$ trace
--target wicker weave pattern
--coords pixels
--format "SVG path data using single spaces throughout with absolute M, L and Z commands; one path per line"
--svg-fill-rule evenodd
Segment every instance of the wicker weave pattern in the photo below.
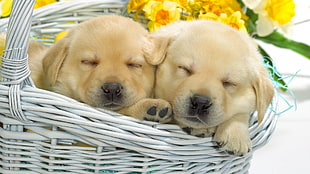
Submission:
M 26 54 L 30 25 L 33 1 L 16 0 L 15 7 L 12 13 L 16 15 L 14 19 L 1 21 L 1 29 L 8 27 L 8 46 L 3 59 L 3 64 L 0 71 L 3 78 L 0 84 L 0 119 L 2 126 L 0 130 L 0 173 L 81 173 L 187 173 L 247 173 L 252 152 L 243 157 L 232 156 L 217 149 L 210 138 L 199 138 L 187 135 L 176 125 L 159 124 L 154 122 L 143 122 L 112 112 L 93 108 L 61 95 L 35 88 L 30 80 Z M 51 45 L 57 33 L 73 26 L 70 22 L 77 23 L 102 14 L 120 14 L 126 2 L 122 1 L 86 0 L 77 0 L 75 1 L 56 3 L 34 11 L 31 33 L 32 38 Z M 276 116 L 271 108 L 266 114 L 262 124 L 257 125 L 256 112 L 251 118 L 250 136 L 253 142 L 253 151 L 268 142 L 276 124 Z

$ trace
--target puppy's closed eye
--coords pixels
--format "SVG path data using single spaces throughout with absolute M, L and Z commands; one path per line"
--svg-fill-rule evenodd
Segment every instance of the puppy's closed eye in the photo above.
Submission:
M 224 87 L 225 88 L 232 87 L 236 87 L 237 85 L 237 84 L 231 81 L 225 80 L 223 80 L 222 83 Z
M 186 73 L 186 75 L 190 76 L 191 75 L 193 74 L 193 71 L 189 68 L 185 66 L 180 65 L 179 64 L 178 69 Z
M 95 67 L 99 64 L 99 60 L 91 60 L 83 59 L 82 61 L 81 59 L 81 64 L 89 66 Z
M 227 92 L 232 92 L 236 90 L 238 86 L 238 84 L 234 81 L 233 81 L 230 79 L 224 79 L 223 81 L 222 79 L 222 84 L 225 90 L 229 91 Z
M 126 65 L 129 67 L 127 68 L 138 68 L 136 69 L 141 68 L 142 68 L 142 64 L 130 62 L 129 61 Z

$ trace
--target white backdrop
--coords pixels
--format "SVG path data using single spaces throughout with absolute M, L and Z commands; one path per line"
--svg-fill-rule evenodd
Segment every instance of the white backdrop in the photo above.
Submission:
M 279 72 L 281 72 L 283 76 L 289 76 L 294 74 L 299 71 L 297 75 L 289 85 L 290 89 L 294 92 L 297 103 L 297 108 L 289 110 L 280 116 L 274 133 L 269 143 L 254 153 L 249 173 L 252 174 L 310 174 L 310 60 L 307 59 L 294 52 L 272 46 L 270 45 L 264 44 L 262 45 L 274 60 Z M 293 18 L 296 23 L 310 18 L 310 0 L 295 0 L 296 6 L 296 16 Z M 292 39 L 309 44 L 310 46 L 310 21 L 309 22 L 295 26 L 293 32 Z M 284 95 L 292 104 L 294 100 L 286 92 Z M 283 109 L 285 106 L 283 103 Z

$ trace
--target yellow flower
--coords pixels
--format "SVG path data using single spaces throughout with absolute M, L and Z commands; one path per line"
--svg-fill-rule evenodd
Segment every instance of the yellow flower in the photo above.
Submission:
M 292 19 L 295 15 L 295 3 L 291 0 L 261 0 L 263 1 L 255 0 L 244 0 L 245 5 L 250 8 L 253 9 L 254 12 L 258 14 L 257 29 L 257 31 L 258 35 L 263 36 L 269 35 L 274 29 L 274 27 L 276 27 L 280 29 L 284 32 L 284 34 L 288 35 L 291 27 L 292 27 Z
M 197 18 L 198 16 L 201 12 L 201 11 L 204 7 L 202 6 L 202 2 L 193 1 L 189 1 L 188 4 L 188 12 L 191 14 L 189 15 L 187 20 L 191 20 Z
M 63 31 L 59 33 L 58 33 L 55 38 L 55 42 L 57 42 L 68 34 L 68 31 Z
M 265 6 L 264 8 L 268 15 L 272 20 L 277 22 L 281 25 L 283 25 L 291 21 L 292 19 L 295 15 L 295 10 L 294 12 L 295 6 L 293 0 L 271 0 L 267 1 Z
M 142 1 L 134 0 L 130 0 L 128 4 L 128 12 L 132 12 L 134 10 L 140 10 L 143 5 L 142 11 L 144 12 L 145 18 L 149 19 L 148 27 L 150 31 L 153 31 L 172 22 L 179 20 L 193 20 L 198 18 L 202 19 L 206 19 L 220 21 L 240 30 L 245 31 L 244 21 L 248 19 L 248 18 L 244 13 L 238 0 L 140 0 Z M 137 16 L 137 11 L 135 13 Z
M 5 17 L 9 16 L 11 11 L 12 7 L 13 0 L 3 0 L 1 3 L 1 17 Z M 46 5 L 57 2 L 57 0 L 36 0 L 36 2 L 34 8 L 39 8 Z
M 144 6 L 143 10 L 145 13 L 145 17 L 151 21 L 148 24 L 149 29 L 151 32 L 157 29 L 162 26 L 164 26 L 172 22 L 176 21 L 180 19 L 180 11 L 178 8 L 178 4 L 177 2 L 169 1 L 161 1 L 151 0 Z
M 201 1 L 202 3 L 202 12 L 205 13 L 211 12 L 217 15 L 218 16 L 220 16 L 220 14 L 224 13 L 230 16 L 230 14 L 231 16 L 234 12 L 239 11 L 243 20 L 247 20 L 248 18 L 243 12 L 243 11 L 240 5 L 237 0 L 196 0 L 199 2 Z
M 5 49 L 5 39 L 4 38 L 0 38 L 0 63 L 1 61 L 1 56 L 3 56 L 3 52 Z
M 212 20 L 217 21 L 219 17 L 219 16 L 211 12 L 207 12 L 209 13 L 200 14 L 198 17 L 198 19 Z
M 36 0 L 35 7 L 34 5 L 35 10 L 37 8 L 39 8 L 43 6 L 57 2 L 56 0 Z
M 5 17 L 9 16 L 11 11 L 12 7 L 13 0 L 5 0 L 1 2 L 1 11 L 2 9 L 1 13 L 1 17 Z
M 149 0 L 130 0 L 127 5 L 127 11 L 128 13 L 135 12 L 134 15 L 134 19 L 137 20 L 138 20 L 138 17 L 144 6 Z
M 243 12 L 239 3 L 235 0 L 197 0 L 193 1 L 190 1 L 189 4 L 191 11 L 192 16 L 187 19 L 190 20 L 197 18 L 200 19 L 212 20 L 220 22 L 228 25 L 238 30 L 245 32 L 247 32 L 244 20 L 247 20 L 248 18 Z
M 222 13 L 219 18 L 218 21 L 222 23 L 226 24 L 240 31 L 247 33 L 247 30 L 246 29 L 244 20 L 241 19 L 241 15 L 240 11 L 237 11 L 232 14 L 228 16 L 227 15 L 227 14 Z
M 187 8 L 188 6 L 188 0 L 181 0 L 177 1 L 174 2 L 177 2 L 181 7 L 182 8 Z
M 127 5 L 127 9 L 128 13 L 130 13 L 134 11 L 140 11 L 144 8 L 142 7 L 150 0 L 130 0 Z
M 5 35 L 1 33 L 0 36 L 0 67 L 2 63 L 3 50 L 4 52 L 5 49 L 5 41 L 6 43 L 5 39 Z M 0 77 L 1 79 L 1 75 Z
M 247 33 L 244 20 L 240 17 L 242 16 L 240 12 L 241 11 L 237 11 L 230 15 L 225 14 L 227 13 L 221 13 L 218 17 L 218 15 L 211 12 L 204 14 L 200 14 L 198 18 L 201 19 L 212 20 L 220 22 L 227 25 L 231 26 L 231 27 L 243 32 Z

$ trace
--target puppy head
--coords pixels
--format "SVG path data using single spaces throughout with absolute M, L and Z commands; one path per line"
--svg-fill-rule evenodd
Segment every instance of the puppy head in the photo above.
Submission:
M 153 45 L 148 37 L 148 32 L 139 24 L 127 18 L 113 15 L 108 16 L 102 16 L 80 24 L 72 29 L 67 36 L 62 39 L 49 49 L 43 61 L 43 65 L 46 76 L 46 88 L 53 91 L 57 92 L 93 106 L 116 110 L 131 105 L 140 99 L 151 95 L 154 83 L 154 67 L 146 61 L 146 57 L 145 50 L 150 50 Z
M 258 109 L 259 121 L 261 121 L 267 108 L 270 103 L 273 96 L 273 88 L 268 78 L 268 74 L 261 63 L 259 54 L 251 40 L 241 33 L 225 25 L 216 22 L 208 21 L 192 21 L 179 24 L 174 24 L 167 29 L 161 30 L 153 36 L 161 40 L 163 35 L 166 37 L 170 30 L 180 30 L 171 36 L 166 38 L 168 42 L 164 59 L 157 59 L 161 62 L 156 73 L 156 82 L 155 93 L 156 97 L 165 99 L 171 102 L 174 109 L 175 119 L 190 127 L 199 128 L 203 128 L 216 126 L 227 120 L 237 114 L 248 114 Z

